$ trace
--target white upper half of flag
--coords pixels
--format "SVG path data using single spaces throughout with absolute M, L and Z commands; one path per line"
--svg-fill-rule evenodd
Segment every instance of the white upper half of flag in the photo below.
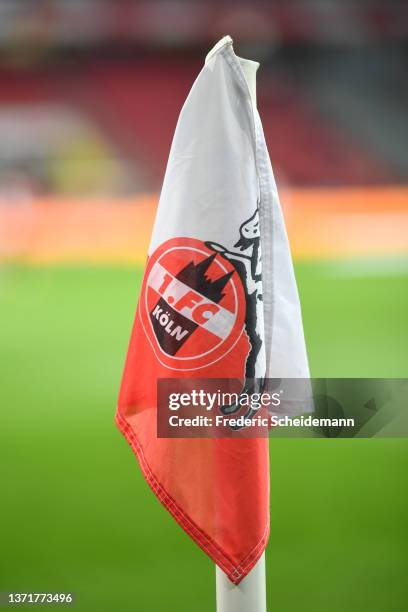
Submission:
M 188 237 L 211 243 L 215 251 L 228 252 L 228 258 L 233 262 L 234 258 L 246 267 L 246 293 L 255 297 L 257 331 L 262 339 L 262 350 L 259 354 L 257 376 L 307 378 L 309 373 L 298 294 L 287 236 L 275 182 L 258 113 L 253 103 L 241 60 L 235 55 L 230 37 L 224 37 L 211 51 L 182 108 L 174 136 L 167 167 L 149 251 L 151 255 L 164 241 L 177 237 Z M 262 280 L 260 281 L 256 262 L 251 257 L 251 240 L 260 229 L 260 242 L 258 263 L 262 262 Z

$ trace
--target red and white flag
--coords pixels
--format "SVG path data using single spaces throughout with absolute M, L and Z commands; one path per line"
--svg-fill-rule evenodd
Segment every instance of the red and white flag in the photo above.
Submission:
M 268 442 L 267 438 L 157 438 L 157 380 L 163 378 L 242 379 L 243 388 L 250 387 L 250 381 L 281 377 L 308 377 L 308 369 L 297 289 L 277 191 L 259 117 L 251 99 L 241 60 L 234 54 L 231 38 L 225 37 L 214 48 L 194 84 L 182 109 L 174 136 L 153 232 L 119 397 L 116 421 L 135 453 L 146 480 L 158 498 L 183 528 L 236 585 L 243 579 L 263 553 L 269 536 L 269 473 Z

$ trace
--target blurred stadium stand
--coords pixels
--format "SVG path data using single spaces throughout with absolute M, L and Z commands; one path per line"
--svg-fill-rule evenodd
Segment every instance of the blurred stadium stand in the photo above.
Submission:
M 280 183 L 298 186 L 382 185 L 408 182 L 407 61 L 408 3 L 391 0 L 300 0 L 268 2 L 244 2 L 200 0 L 135 1 L 121 0 L 49 0 L 23 1 L 3 0 L 0 5 L 0 199 L 8 203 L 36 195 L 125 195 L 156 191 L 160 186 L 177 117 L 186 94 L 203 63 L 205 53 L 221 35 L 232 34 L 237 54 L 259 60 L 259 106 L 274 167 Z

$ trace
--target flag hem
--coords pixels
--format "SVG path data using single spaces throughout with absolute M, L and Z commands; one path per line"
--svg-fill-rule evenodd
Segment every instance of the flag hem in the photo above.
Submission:
M 274 235 L 274 213 L 273 209 L 274 187 L 269 181 L 265 151 L 266 144 L 264 141 L 262 127 L 258 111 L 252 100 L 248 84 L 238 58 L 234 52 L 232 41 L 222 46 L 219 52 L 225 59 L 239 80 L 243 93 L 246 99 L 251 124 L 254 152 L 254 159 L 258 181 L 259 195 L 259 211 L 262 260 L 263 260 L 262 275 L 264 322 L 265 353 L 266 361 L 266 373 L 270 367 L 273 323 L 274 315 L 274 287 L 275 277 L 273 267 L 269 267 L 269 263 L 273 258 L 272 236 Z
M 263 536 L 253 549 L 237 565 L 231 559 L 213 539 L 209 536 L 182 510 L 157 479 L 146 460 L 142 447 L 130 425 L 117 409 L 115 417 L 115 423 L 127 441 L 137 458 L 140 468 L 147 483 L 160 502 L 168 511 L 184 530 L 209 557 L 213 560 L 234 584 L 238 585 L 252 569 L 264 552 L 269 537 L 270 527 L 268 520 Z

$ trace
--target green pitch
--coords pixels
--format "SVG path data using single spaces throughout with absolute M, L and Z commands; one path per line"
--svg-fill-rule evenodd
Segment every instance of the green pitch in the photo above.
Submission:
M 141 270 L 109 267 L 3 267 L 0 274 L 1 325 L 0 344 L 2 422 L 0 434 L 2 477 L 0 591 L 73 592 L 76 597 L 76 610 L 86 612 L 150 612 L 207 612 L 214 609 L 214 566 L 188 538 L 156 500 L 142 478 L 133 455 L 113 423 L 115 404 L 141 277 Z M 361 612 L 405 612 L 407 601 L 407 494 L 408 440 L 372 440 L 278 439 L 271 441 L 271 537 L 267 555 L 268 593 L 270 612 Z M 298 264 L 297 268 L 312 372 L 316 376 L 408 376 L 408 274 L 406 262 Z

